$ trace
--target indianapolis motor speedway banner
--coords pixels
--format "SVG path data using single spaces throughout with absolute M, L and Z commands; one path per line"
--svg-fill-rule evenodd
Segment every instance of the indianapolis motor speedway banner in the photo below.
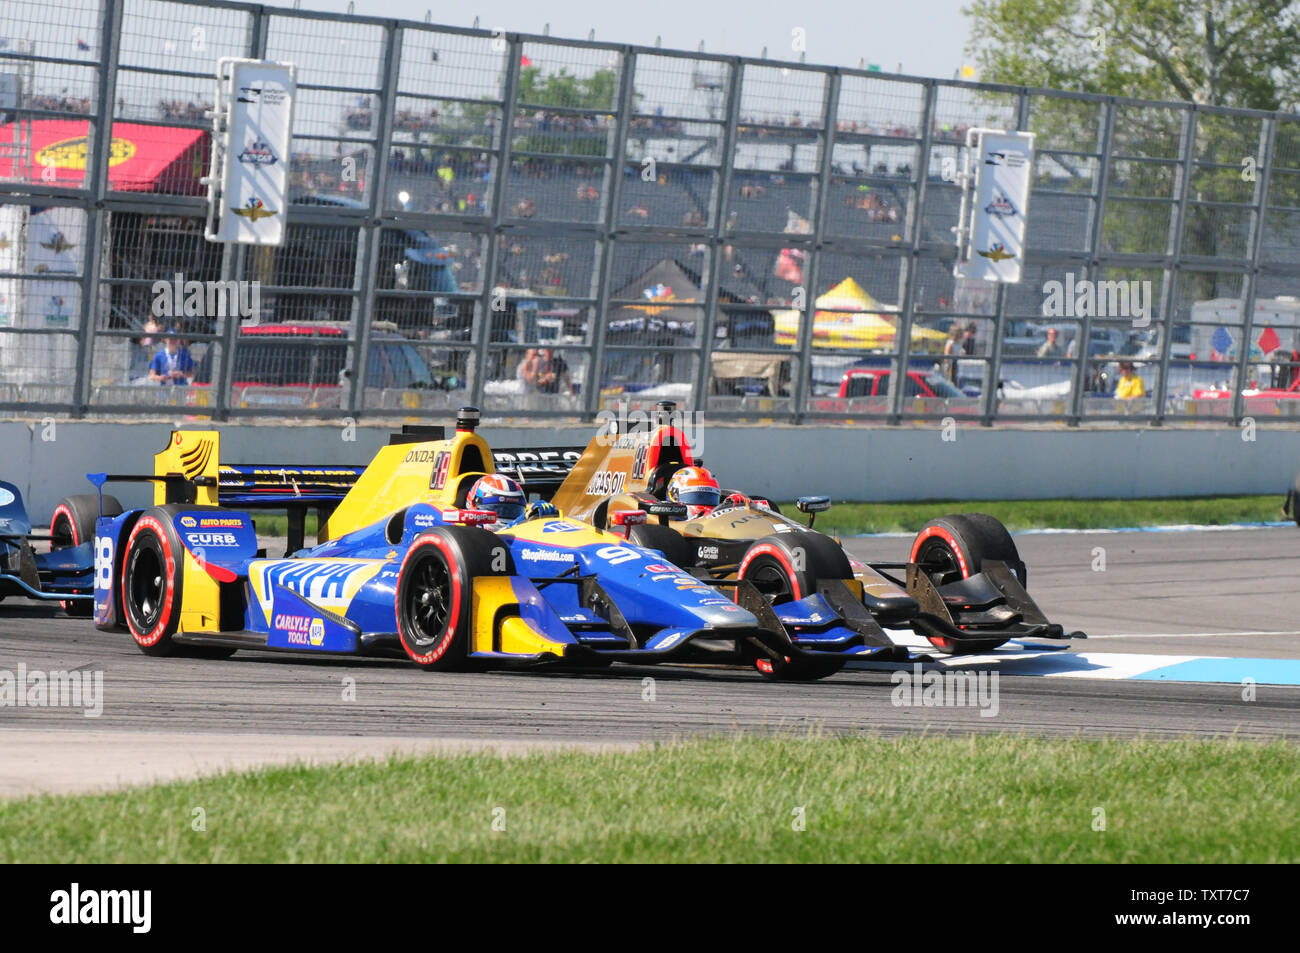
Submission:
M 1021 278 L 1027 210 L 1034 159 L 1034 134 L 978 129 L 969 131 L 974 138 L 974 153 L 968 149 L 967 161 L 975 160 L 974 189 L 968 212 L 961 223 L 966 239 L 961 248 L 955 273 L 956 277 L 1017 284 Z
M 215 241 L 279 246 L 283 239 L 287 194 L 292 105 L 295 88 L 293 64 L 226 58 L 219 63 L 219 89 L 225 117 L 225 135 L 213 137 L 222 144 L 218 159 L 219 174 L 210 185 L 219 185 L 220 192 L 210 191 L 210 223 L 206 238 Z

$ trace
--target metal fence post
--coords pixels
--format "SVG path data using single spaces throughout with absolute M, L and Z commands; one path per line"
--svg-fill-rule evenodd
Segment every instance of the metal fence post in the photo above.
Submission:
M 900 423 L 905 394 L 905 381 L 910 357 L 910 342 L 916 291 L 916 275 L 922 250 L 922 233 L 931 157 L 932 130 L 934 126 L 938 84 L 929 79 L 925 85 L 920 151 L 914 186 L 914 211 L 908 236 L 909 252 L 906 261 L 907 275 L 895 340 L 900 349 L 894 373 L 895 384 L 890 403 L 889 424 Z
M 1159 426 L 1163 424 L 1168 388 L 1168 376 L 1172 342 L 1173 312 L 1181 263 L 1187 207 L 1189 203 L 1190 185 L 1195 165 L 1196 139 L 1199 116 L 1195 105 L 1187 106 L 1181 161 L 1179 167 L 1180 179 L 1168 262 L 1165 281 L 1161 296 L 1162 333 L 1161 338 L 1160 373 L 1157 385 L 1153 424 Z
M 701 410 L 708 400 L 708 382 L 711 377 L 711 353 L 720 310 L 718 300 L 727 230 L 726 225 L 730 209 L 736 139 L 738 134 L 740 101 L 743 78 L 743 62 L 739 57 L 730 61 L 726 105 L 726 116 L 719 158 L 718 197 L 707 258 L 708 268 L 704 290 L 705 307 L 704 328 L 694 390 L 694 409 Z
M 636 57 L 628 47 L 623 53 L 619 83 L 618 114 L 610 167 L 611 175 L 605 196 L 603 233 L 596 299 L 591 322 L 590 358 L 583 386 L 583 410 L 593 419 L 599 411 L 609 297 L 611 293 L 615 239 L 617 230 L 629 126 L 632 111 Z
M 367 219 L 362 225 L 362 241 L 359 249 L 361 286 L 353 305 L 354 353 L 352 378 L 347 412 L 355 419 L 362 412 L 368 370 L 369 344 L 372 331 L 379 253 L 383 230 L 382 223 L 385 204 L 397 89 L 400 73 L 404 31 L 396 20 L 388 28 L 385 72 L 382 82 L 378 138 L 375 145 L 375 169 L 371 177 Z
M 1232 418 L 1234 425 L 1239 426 L 1244 416 L 1244 391 L 1247 381 L 1253 331 L 1261 244 L 1264 236 L 1264 225 L 1276 137 L 1276 118 L 1269 118 L 1262 121 L 1259 150 L 1261 161 L 1257 166 L 1255 189 L 1256 197 L 1250 249 L 1250 270 L 1246 277 L 1247 284 L 1244 305 L 1244 320 L 1237 371 L 1232 400 Z
M 1100 143 L 1100 157 L 1093 219 L 1090 224 L 1088 271 L 1089 280 L 1096 281 L 1100 266 L 1100 251 L 1109 185 L 1116 107 L 1115 98 L 1111 98 L 1101 105 L 1103 110 Z M 1076 335 L 1076 365 L 1071 398 L 1071 408 L 1067 423 L 1071 426 L 1078 426 L 1083 416 L 1083 402 L 1090 356 L 1091 309 L 1083 317 Z
M 793 414 L 795 422 L 800 422 L 811 386 L 811 357 L 816 308 L 817 290 L 820 280 L 823 237 L 832 167 L 842 76 L 837 69 L 829 74 L 822 121 L 823 129 L 823 149 L 819 165 L 817 202 L 812 227 L 814 243 L 805 286 L 804 312 L 800 325 L 798 338 L 799 372 L 795 385 Z
M 987 384 L 982 402 L 983 406 L 981 421 L 981 426 L 992 426 L 997 413 L 999 381 L 1001 370 L 1001 351 L 1005 334 L 1006 283 L 998 281 L 995 293 L 994 325 L 991 355 L 987 364 Z
M 222 346 L 220 352 L 216 378 L 210 385 L 215 392 L 215 402 L 214 419 L 222 421 L 229 419 L 229 400 L 231 377 L 234 365 L 234 351 L 238 345 L 240 321 L 227 314 L 223 329 Z M 252 59 L 265 59 L 269 21 L 265 8 L 259 7 L 252 10 L 247 55 Z M 221 278 L 226 281 L 233 275 L 240 281 L 245 280 L 246 268 L 246 259 L 244 247 L 227 241 L 224 245 Z M 288 209 L 286 219 L 293 210 Z
M 488 244 L 484 252 L 481 274 L 479 339 L 476 343 L 476 363 L 474 384 L 471 393 L 472 404 L 482 406 L 492 326 L 492 307 L 497 258 L 504 229 L 506 184 L 511 173 L 512 140 L 520 65 L 523 43 L 518 34 L 510 34 L 507 41 L 502 110 L 501 137 L 496 174 L 491 187 L 491 225 L 487 232 Z
M 97 319 L 101 269 L 104 263 L 105 223 L 108 213 L 106 206 L 109 162 L 113 135 L 113 106 L 116 96 L 116 81 L 120 50 L 123 0 L 103 0 L 104 5 L 101 23 L 101 59 L 94 125 L 94 147 L 87 157 L 86 182 L 92 204 L 86 210 L 84 253 L 82 268 L 76 362 L 77 374 L 74 386 L 71 412 L 74 417 L 83 417 L 89 408 L 94 356 L 94 343 Z

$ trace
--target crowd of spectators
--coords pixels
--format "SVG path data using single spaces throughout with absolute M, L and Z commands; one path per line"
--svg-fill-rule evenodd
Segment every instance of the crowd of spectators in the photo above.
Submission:
M 442 133 L 478 136 L 495 134 L 499 121 L 495 112 L 482 116 L 445 116 L 435 107 L 425 113 L 409 110 L 398 110 L 394 117 L 394 130 L 410 134 Z M 513 131 L 576 135 L 606 133 L 611 129 L 612 117 L 607 115 L 577 113 L 539 109 L 521 112 L 515 116 L 512 127 Z M 667 136 L 682 134 L 682 123 L 660 117 L 639 116 L 630 120 L 629 127 L 636 132 Z M 375 113 L 368 101 L 370 97 L 362 97 L 367 103 L 346 109 L 344 113 L 345 124 L 349 129 L 367 131 L 372 128 Z
M 472 135 L 494 134 L 499 121 L 494 113 L 483 117 L 445 116 L 434 106 L 424 113 L 408 109 L 395 112 L 394 129 L 408 134 L 445 133 Z M 611 129 L 612 116 L 539 109 L 517 113 L 512 126 L 515 131 L 575 135 L 606 133 Z M 819 117 L 804 118 L 797 109 L 787 116 L 775 115 L 741 117 L 738 133 L 744 138 L 763 139 L 803 138 L 822 127 Z M 840 119 L 836 124 L 837 133 L 919 140 L 919 129 L 902 124 Z M 661 107 L 655 115 L 636 115 L 629 120 L 629 129 L 634 135 L 671 137 L 685 134 L 684 122 L 663 117 Z M 70 96 L 65 89 L 60 95 L 29 95 L 24 105 L 29 108 L 57 112 L 89 113 L 91 98 Z M 191 122 L 203 120 L 213 104 L 181 99 L 159 100 L 157 107 L 159 119 Z M 353 131 L 372 131 L 375 111 L 369 95 L 362 95 L 342 113 L 345 127 Z M 963 142 L 969 125 L 935 122 L 931 130 L 932 141 Z M 119 102 L 119 115 L 125 112 L 126 102 Z
M 666 119 L 661 116 L 634 116 L 629 122 L 630 133 L 635 136 L 643 136 L 647 135 L 669 137 L 680 135 L 684 132 L 683 122 Z
M 920 132 L 919 128 L 896 124 L 878 126 L 872 123 L 847 120 L 840 120 L 836 125 L 837 132 L 844 134 L 898 138 L 920 139 Z M 954 142 L 964 142 L 969 125 L 961 124 L 941 123 L 936 120 L 931 127 L 931 141 Z
M 63 112 L 87 114 L 91 109 L 91 101 L 89 97 L 76 97 L 67 95 L 65 90 L 59 95 L 36 95 L 27 97 L 24 104 L 26 108 L 56 112 Z
M 865 213 L 866 221 L 874 223 L 898 223 L 900 219 L 899 211 L 897 207 L 889 203 L 880 193 L 865 186 L 861 186 L 857 193 L 844 198 L 844 204 L 849 207 Z
M 514 117 L 512 129 L 517 132 L 582 135 L 609 132 L 613 116 L 538 109 L 521 112 Z M 436 107 L 425 113 L 401 109 L 395 115 L 395 129 L 409 134 L 446 133 L 472 135 L 494 134 L 499 123 L 496 114 L 479 117 L 444 117 Z M 821 130 L 820 118 L 805 118 L 797 110 L 786 116 L 741 117 L 737 131 L 740 138 L 763 140 L 802 139 Z M 865 121 L 842 119 L 834 124 L 838 134 L 907 139 L 920 139 L 920 128 L 897 123 L 878 124 Z M 629 131 L 635 137 L 655 136 L 669 138 L 686 134 L 684 122 L 657 115 L 637 115 L 629 120 Z M 970 125 L 941 122 L 935 120 L 930 131 L 932 141 L 963 142 Z M 345 124 L 351 129 L 368 131 L 372 128 L 373 112 L 366 96 L 367 104 L 345 110 Z
M 408 142 L 396 144 L 389 157 L 389 172 L 417 178 L 418 182 L 393 185 L 404 193 L 406 210 L 445 214 L 486 214 L 491 196 L 492 165 L 490 152 Z M 366 154 L 358 153 L 358 175 L 341 175 L 342 148 L 335 157 L 295 155 L 291 162 L 291 186 L 305 191 L 364 197 Z M 604 191 L 593 179 L 605 174 L 602 164 L 566 158 L 523 157 L 515 163 L 513 173 L 524 178 L 569 180 L 575 203 L 599 203 Z M 518 270 L 527 282 L 555 293 L 569 284 L 563 255 L 552 250 L 515 247 L 507 249 L 507 257 L 519 262 Z M 539 109 L 516 116 L 516 130 L 577 135 L 607 132 L 612 118 Z M 494 130 L 499 120 L 491 115 L 482 119 L 445 115 L 432 107 L 425 113 L 410 109 L 397 112 L 394 123 L 399 131 L 414 135 L 452 128 L 467 131 Z M 883 193 L 862 186 L 842 201 L 872 223 L 898 223 L 901 214 Z M 783 130 L 818 130 L 820 122 L 796 111 L 786 117 L 745 118 L 745 129 L 760 138 Z M 737 196 L 740 200 L 761 202 L 769 198 L 769 189 L 786 186 L 785 174 L 780 170 L 737 177 Z M 201 121 L 211 105 L 183 99 L 159 100 L 157 108 L 160 118 L 188 122 Z M 878 125 L 842 120 L 837 126 L 840 132 L 915 139 L 917 132 L 902 125 Z M 652 135 L 670 136 L 684 131 L 682 122 L 644 114 L 631 119 L 631 128 Z M 31 97 L 28 105 L 52 111 L 88 112 L 90 100 L 66 95 Z M 365 95 L 344 111 L 345 124 L 352 129 L 371 130 L 375 104 Z M 539 207 L 539 196 L 516 192 L 510 196 L 509 215 L 528 220 L 547 213 Z M 654 215 L 651 202 L 639 196 L 624 209 L 623 216 L 648 220 Z M 708 226 L 704 211 L 692 205 L 681 212 L 680 224 L 688 229 Z M 936 126 L 931 134 L 940 139 L 965 137 L 965 127 Z M 867 175 L 867 169 L 856 161 L 848 170 L 837 162 L 831 169 L 838 175 Z M 728 245 L 728 265 L 737 278 L 747 278 L 741 261 L 732 261 Z M 891 174 L 885 162 L 876 162 L 869 173 L 880 177 Z M 458 260 L 456 270 L 477 273 L 477 262 Z M 893 175 L 910 175 L 911 167 L 905 163 L 894 168 Z M 767 299 L 769 295 L 742 295 L 755 304 Z M 672 175 L 659 175 L 659 185 L 669 185 Z M 739 227 L 734 209 L 728 227 Z M 524 260 L 536 256 L 531 269 Z
M 192 101 L 178 100 L 160 100 L 158 106 L 159 118 L 167 120 L 183 121 L 188 122 L 205 121 L 207 112 L 213 108 L 211 103 L 196 103 Z

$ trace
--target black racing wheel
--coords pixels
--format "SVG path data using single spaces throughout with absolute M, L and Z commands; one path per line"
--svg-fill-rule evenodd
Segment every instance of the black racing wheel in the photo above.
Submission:
M 687 569 L 694 565 L 696 550 L 679 532 L 671 527 L 648 523 L 632 525 L 627 539 L 631 544 L 662 553 L 666 561 L 680 568 Z
M 124 621 L 138 647 L 147 655 L 167 656 L 175 654 L 176 647 L 171 640 L 179 625 L 183 592 L 183 548 L 167 513 L 155 507 L 141 515 L 128 536 L 122 563 L 121 592 Z
M 51 552 L 76 547 L 86 542 L 94 542 L 97 518 L 100 514 L 100 497 L 95 494 L 81 494 L 63 498 L 55 507 L 50 520 Z M 69 616 L 87 618 L 93 614 L 93 603 L 88 601 L 61 601 L 62 607 Z M 123 511 L 121 504 L 114 496 L 106 494 L 102 497 L 103 515 L 113 517 L 120 515 Z
M 448 670 L 462 666 L 473 645 L 473 581 L 475 577 L 511 575 L 514 569 L 508 546 L 495 535 L 481 528 L 462 526 L 445 526 L 432 529 L 415 538 L 402 562 L 396 591 L 398 636 L 409 658 L 425 670 Z
M 852 568 L 841 546 L 831 538 L 820 533 L 805 531 L 793 531 L 770 535 L 754 543 L 746 552 L 737 569 L 738 578 L 749 581 L 774 605 L 801 599 L 816 592 L 818 579 L 852 579 Z
M 234 654 L 238 649 L 219 646 L 178 645 L 172 640 L 178 629 L 183 605 L 185 550 L 173 524 L 173 518 L 182 512 L 211 512 L 212 508 L 198 508 L 171 504 L 146 510 L 138 519 L 128 535 L 122 559 L 120 594 L 122 617 L 138 647 L 147 655 L 208 659 L 224 659 Z
M 945 516 L 931 521 L 924 526 L 913 542 L 910 559 L 926 572 L 936 587 L 966 579 L 982 571 L 984 560 L 997 560 L 1005 563 L 1023 587 L 1027 581 L 1027 573 L 1011 535 L 999 520 L 986 514 L 969 513 Z M 941 653 L 950 654 L 989 651 L 1004 643 L 1007 639 L 965 640 L 961 642 L 941 636 L 926 636 Z

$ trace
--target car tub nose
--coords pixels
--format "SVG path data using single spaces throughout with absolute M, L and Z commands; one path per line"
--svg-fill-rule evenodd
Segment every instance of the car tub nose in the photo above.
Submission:
M 883 622 L 906 620 L 914 616 L 919 610 L 919 604 L 915 598 L 900 591 L 894 592 L 874 593 L 864 590 L 863 603 L 876 619 Z

